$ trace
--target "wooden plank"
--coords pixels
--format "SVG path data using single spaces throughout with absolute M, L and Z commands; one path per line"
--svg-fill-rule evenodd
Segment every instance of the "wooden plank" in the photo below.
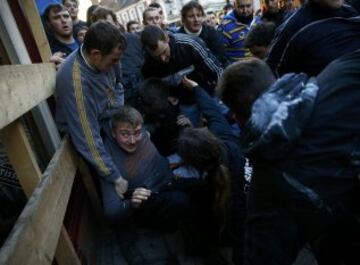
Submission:
M 25 264 L 30 265 L 47 264 L 51 264 L 54 256 L 61 229 L 75 174 L 77 165 L 77 157 L 71 145 L 68 137 L 65 137 L 60 146 L 43 175 L 41 181 L 33 193 L 8 238 L 1 249 L 0 256 L 0 264 Z
M 36 161 L 35 155 L 32 150 L 30 144 L 28 140 L 23 126 L 19 119 L 4 128 L 1 132 L 1 139 L 7 154 L 10 162 L 14 169 L 21 185 L 27 197 L 30 197 L 40 180 L 41 172 L 38 165 Z
M 43 62 L 48 62 L 52 54 L 50 48 L 40 17 L 35 1 L 36 0 L 20 0 L 21 5 L 23 6 L 23 10 L 28 20 L 30 26 L 41 57 Z
M 19 65 L 0 66 L 0 129 L 1 129 L 46 99 L 54 93 L 55 85 L 55 68 L 53 64 L 49 63 L 45 64 Z
M 70 245 L 72 246 L 72 243 L 70 238 L 64 226 L 61 229 L 61 231 L 58 243 L 56 250 L 56 255 L 55 253 L 56 260 L 58 264 L 69 265 L 80 265 L 81 263 L 73 247 L 71 248 L 67 247 Z

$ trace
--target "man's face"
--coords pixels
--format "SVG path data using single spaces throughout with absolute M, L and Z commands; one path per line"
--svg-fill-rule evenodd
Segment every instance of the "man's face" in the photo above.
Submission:
M 77 41 L 81 43 L 83 43 L 87 30 L 88 29 L 82 29 L 80 30 L 79 30 L 76 37 L 77 37 Z
M 272 13 L 277 13 L 279 11 L 279 7 L 278 0 L 269 0 L 266 2 L 267 12 Z
M 184 25 L 189 31 L 193 33 L 197 32 L 201 29 L 204 17 L 204 15 L 199 9 L 195 8 L 194 8 L 190 10 L 186 13 L 186 14 L 182 21 Z
M 171 55 L 171 53 L 169 43 L 169 39 L 167 38 L 164 40 L 159 40 L 158 42 L 157 49 L 155 50 L 148 50 L 148 51 L 153 58 L 164 63 L 169 63 Z
M 64 5 L 69 12 L 71 17 L 73 20 L 77 19 L 79 9 L 78 8 L 78 3 L 76 1 L 66 0 L 64 3 Z
M 160 27 L 161 27 L 161 17 L 158 11 L 159 10 L 151 10 L 146 12 L 143 23 L 145 25 L 154 25 Z
M 340 9 L 340 7 L 344 4 L 344 0 L 312 0 L 316 3 L 325 8 L 330 9 Z
M 62 37 L 68 37 L 68 36 L 72 35 L 73 24 L 69 13 L 67 10 L 63 10 L 56 12 L 57 10 L 56 9 L 52 9 L 49 13 L 48 19 L 48 23 L 50 27 L 54 32 L 55 35 L 58 35 Z
M 118 63 L 123 53 L 123 49 L 119 43 L 112 51 L 110 54 L 106 55 L 102 55 L 100 51 L 96 50 L 93 50 L 90 52 L 91 64 L 93 66 L 99 71 L 101 72 L 105 72 Z
M 206 22 L 209 26 L 216 27 L 217 23 L 215 14 L 208 14 L 206 20 Z
M 160 6 L 157 10 L 160 16 L 160 25 L 161 27 L 165 26 L 164 19 L 165 19 L 164 14 L 164 13 L 161 7 Z
M 121 148 L 128 153 L 134 153 L 137 149 L 141 142 L 142 138 L 142 126 L 141 124 L 134 127 L 129 123 L 125 122 L 119 122 L 116 126 L 116 127 L 113 131 L 113 136 Z
M 236 0 L 235 3 L 235 8 L 238 15 L 248 17 L 246 16 L 250 16 L 253 12 L 253 1 L 251 0 Z
M 137 23 L 132 24 L 129 28 L 129 31 L 130 33 L 139 32 L 141 31 L 141 28 L 139 24 Z

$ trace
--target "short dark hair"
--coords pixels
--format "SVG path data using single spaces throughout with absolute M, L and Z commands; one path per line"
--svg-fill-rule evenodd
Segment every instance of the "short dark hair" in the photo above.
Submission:
M 91 23 L 97 22 L 98 20 L 102 19 L 106 20 L 106 19 L 109 14 L 116 23 L 117 19 L 116 15 L 113 10 L 107 7 L 103 6 L 98 6 L 93 12 L 90 19 Z
M 127 44 L 124 36 L 120 30 L 115 26 L 108 22 L 99 21 L 91 25 L 85 36 L 84 40 L 83 49 L 89 54 L 92 49 L 96 49 L 100 51 L 102 55 L 106 55 L 110 54 L 115 47 L 119 44 L 124 51 Z
M 255 58 L 250 58 L 234 63 L 226 68 L 221 79 L 220 80 L 217 88 L 221 99 L 230 109 L 236 116 L 240 123 L 245 123 L 249 118 L 251 113 L 251 109 L 254 102 L 265 90 L 275 82 L 275 78 L 269 67 L 265 62 Z
M 213 11 L 208 11 L 207 10 L 206 15 L 210 15 L 214 14 L 216 17 L 216 13 Z
M 96 9 L 97 9 L 99 5 L 95 4 L 96 5 L 92 5 L 87 9 L 86 22 L 87 26 L 90 27 L 92 23 L 92 15 Z
M 158 78 L 149 78 L 144 81 L 141 85 L 139 89 L 140 103 L 143 110 L 146 114 L 153 114 L 159 111 L 165 110 L 168 106 L 169 88 Z
M 150 6 L 146 8 L 143 12 L 142 17 L 143 15 L 143 20 L 145 20 L 146 14 L 151 11 L 156 11 L 158 10 L 154 7 L 150 7 Z
M 161 5 L 160 4 L 156 2 L 151 2 L 153 3 L 149 4 L 149 7 L 156 8 L 161 8 L 162 9 Z
M 131 126 L 135 127 L 143 124 L 143 119 L 141 114 L 134 108 L 130 106 L 126 105 L 124 105 L 119 108 L 116 113 L 112 116 L 111 121 L 111 125 L 113 130 L 116 129 L 116 125 L 117 127 L 119 123 L 127 123 L 131 124 Z
M 246 48 L 250 48 L 255 46 L 259 46 L 266 47 L 269 45 L 273 38 L 275 33 L 276 27 L 274 23 L 270 22 L 262 22 L 258 24 L 254 25 L 247 35 L 245 41 L 244 40 L 244 45 Z
M 151 25 L 146 25 L 141 35 L 141 40 L 145 48 L 147 48 L 153 51 L 157 49 L 159 39 L 160 40 L 165 40 L 167 35 L 162 29 L 157 26 Z
M 57 13 L 63 11 L 67 11 L 68 13 L 68 10 L 61 4 L 49 4 L 46 8 L 42 16 L 43 20 L 43 21 L 48 22 L 49 22 L 49 15 L 52 10 Z
M 204 11 L 203 7 L 196 1 L 191 1 L 189 2 L 182 7 L 181 12 L 181 17 L 184 18 L 185 18 L 185 17 L 190 10 L 194 9 L 194 8 L 199 10 L 202 14 L 203 15 L 205 14 Z
M 66 1 L 74 2 L 78 5 L 79 5 L 79 1 L 77 0 L 62 0 L 62 4 L 65 4 Z
M 134 20 L 130 20 L 126 25 L 127 32 L 129 32 L 131 26 L 135 24 L 139 24 L 140 26 L 140 23 L 139 22 Z

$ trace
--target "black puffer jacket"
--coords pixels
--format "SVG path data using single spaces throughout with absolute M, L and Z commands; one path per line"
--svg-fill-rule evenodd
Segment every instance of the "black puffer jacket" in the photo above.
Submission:
M 356 16 L 358 13 L 350 6 L 344 5 L 338 10 L 325 9 L 310 1 L 292 15 L 278 28 L 273 41 L 271 44 L 269 53 L 266 61 L 276 75 L 280 76 L 286 73 L 293 72 L 304 72 L 310 75 L 316 75 L 332 60 L 325 60 L 326 56 L 333 60 L 346 53 L 340 51 L 344 48 L 354 50 L 353 46 L 348 40 L 348 35 L 347 33 L 341 41 L 344 25 L 338 26 L 335 24 L 327 23 L 321 24 L 321 31 L 317 25 L 310 28 L 306 27 L 316 21 L 324 20 L 336 17 L 347 18 Z M 303 54 L 302 47 L 311 50 L 311 54 Z M 321 56 L 323 61 L 317 62 L 312 56 Z M 352 33 L 355 36 L 354 26 L 349 26 Z M 297 54 L 293 56 L 286 55 L 292 51 Z M 334 45 L 332 38 L 340 39 Z M 299 44 L 302 48 L 294 48 L 293 46 Z M 344 41 L 348 43 L 345 45 L 340 45 Z M 310 69 L 306 68 L 310 65 Z

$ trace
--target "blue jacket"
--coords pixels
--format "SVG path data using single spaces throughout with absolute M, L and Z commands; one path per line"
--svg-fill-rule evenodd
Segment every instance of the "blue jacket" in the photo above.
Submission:
M 81 53 L 80 48 L 69 56 L 58 71 L 56 79 L 56 96 L 57 94 L 56 119 L 60 130 L 68 132 L 77 150 L 97 171 L 98 175 L 106 179 L 107 181 L 112 182 L 121 176 L 111 157 L 104 147 L 103 137 L 111 137 L 111 128 L 109 120 L 113 114 L 123 103 L 123 89 L 119 82 L 120 78 L 120 68 L 118 64 L 106 72 L 100 72 L 94 69 L 86 63 Z
M 221 41 L 225 49 L 225 52 L 228 58 L 232 61 L 236 61 L 246 57 L 251 57 L 250 51 L 244 47 L 244 40 L 250 29 L 250 26 L 237 21 L 234 12 L 236 11 L 232 11 L 232 12 L 225 16 L 222 22 L 218 27 L 218 31 L 222 33 Z

